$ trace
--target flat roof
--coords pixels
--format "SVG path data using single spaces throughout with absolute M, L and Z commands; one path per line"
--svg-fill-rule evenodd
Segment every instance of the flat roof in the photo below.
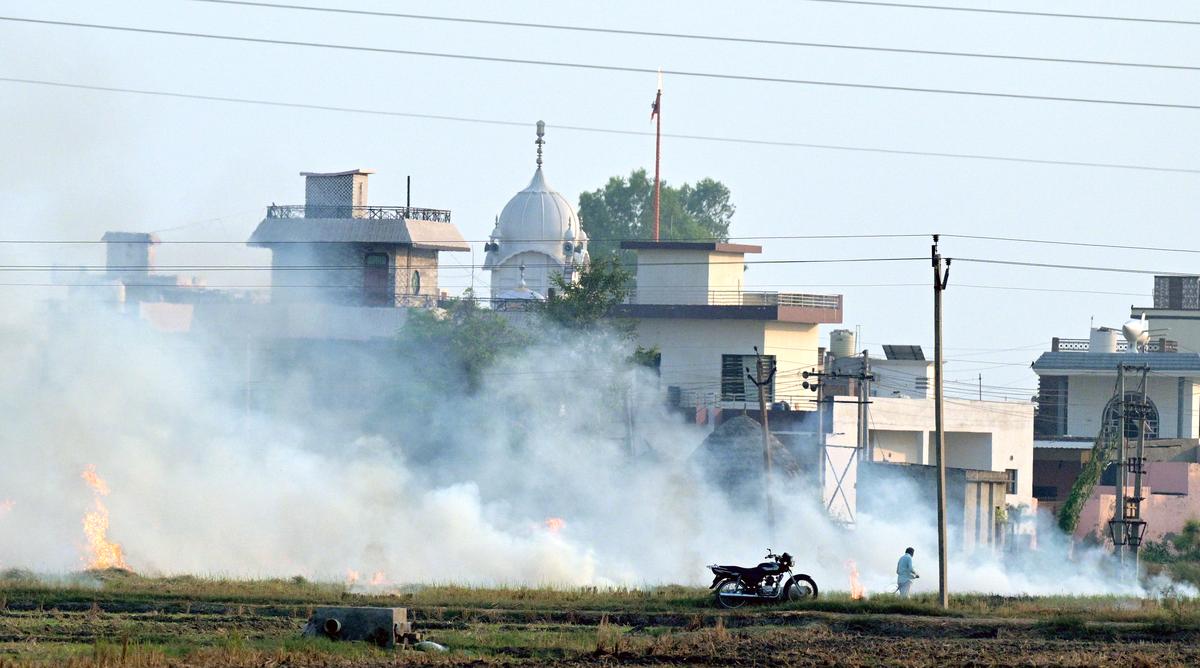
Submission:
M 762 247 L 757 245 L 737 244 L 715 241 L 690 242 L 676 241 L 623 241 L 619 244 L 621 249 L 634 250 L 687 250 L 745 254 L 750 253 L 762 253 Z
M 363 168 L 337 172 L 300 172 L 300 175 L 306 177 L 310 176 L 327 177 L 351 175 L 367 175 L 375 173 L 375 169 Z
M 1034 371 L 1096 371 L 1109 372 L 1115 375 L 1118 365 L 1123 364 L 1146 366 L 1156 372 L 1178 372 L 1200 375 L 1200 355 L 1193 353 L 1102 353 L 1080 352 L 1045 352 L 1031 365 Z

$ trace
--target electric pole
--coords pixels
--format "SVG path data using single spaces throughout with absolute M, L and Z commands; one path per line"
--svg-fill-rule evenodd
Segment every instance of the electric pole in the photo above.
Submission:
M 774 542 L 774 533 L 775 523 L 772 493 L 772 467 L 770 447 L 770 436 L 768 426 L 768 413 L 766 399 L 766 390 L 771 383 L 776 371 L 774 363 L 764 377 L 764 362 L 759 349 L 755 345 L 756 365 L 756 376 L 751 376 L 746 368 L 748 378 L 757 387 L 760 410 L 761 427 L 763 446 L 764 478 L 767 522 L 769 537 Z
M 946 485 L 946 463 L 944 421 L 943 362 L 942 327 L 942 294 L 948 285 L 950 258 L 945 259 L 945 268 L 943 272 L 943 260 L 938 251 L 938 235 L 934 234 L 931 255 L 933 272 L 934 302 L 935 411 L 935 444 L 937 467 L 938 542 L 939 562 L 939 601 L 942 608 L 948 608 L 947 561 Z

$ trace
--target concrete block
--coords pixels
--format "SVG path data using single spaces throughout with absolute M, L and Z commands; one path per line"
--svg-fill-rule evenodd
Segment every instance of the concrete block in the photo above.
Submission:
M 398 643 L 416 642 L 420 638 L 414 631 L 405 608 L 363 607 L 323 607 L 315 609 L 302 634 L 307 637 L 325 636 L 334 640 L 363 641 L 370 642 L 380 647 L 393 648 Z

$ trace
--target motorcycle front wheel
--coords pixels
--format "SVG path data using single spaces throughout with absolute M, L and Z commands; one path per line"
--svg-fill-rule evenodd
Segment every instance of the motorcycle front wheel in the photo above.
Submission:
M 814 580 L 810 577 L 806 575 L 798 575 L 793 578 L 788 587 L 786 594 L 786 600 L 790 602 L 811 599 L 816 599 L 818 595 L 818 589 Z
M 732 609 L 739 608 L 745 605 L 749 599 L 745 597 L 735 595 L 743 592 L 740 580 L 730 579 L 726 579 L 716 587 L 715 596 L 716 601 L 719 607 L 727 609 Z

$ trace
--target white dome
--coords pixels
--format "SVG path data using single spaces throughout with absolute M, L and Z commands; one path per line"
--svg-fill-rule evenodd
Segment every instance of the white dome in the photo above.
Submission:
M 565 260 L 563 252 L 563 242 L 569 238 L 578 238 L 580 231 L 578 216 L 567 199 L 547 185 L 543 172 L 539 165 L 528 186 L 516 194 L 506 205 L 501 212 L 496 230 L 502 258 L 523 251 L 537 251 L 549 255 L 561 263 Z

